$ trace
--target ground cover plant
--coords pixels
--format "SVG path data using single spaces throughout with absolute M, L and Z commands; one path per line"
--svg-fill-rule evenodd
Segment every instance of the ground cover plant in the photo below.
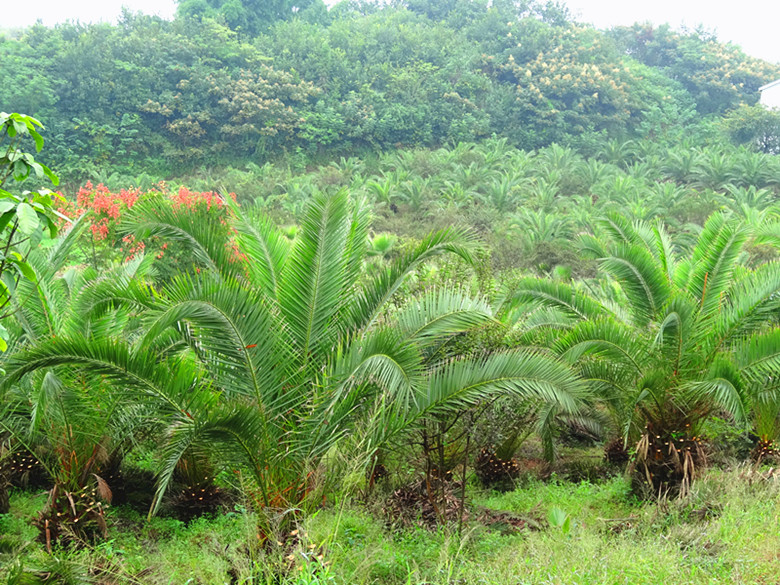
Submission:
M 657 583 L 665 579 L 680 583 L 759 583 L 774 580 L 777 542 L 777 480 L 759 478 L 747 468 L 713 472 L 696 483 L 686 500 L 643 502 L 632 497 L 630 482 L 619 477 L 593 484 L 534 480 L 510 493 L 475 493 L 474 505 L 485 518 L 491 510 L 500 521 L 469 523 L 460 536 L 455 530 L 391 529 L 370 508 L 352 505 L 323 510 L 298 526 L 300 541 L 285 548 L 276 567 L 285 566 L 289 583 L 566 583 Z M 18 493 L 12 499 L 15 513 L 3 518 L 4 540 L 3 558 L 11 575 L 16 563 L 29 573 L 54 576 L 55 582 L 144 582 L 261 583 L 279 582 L 267 572 L 274 566 L 261 552 L 252 553 L 245 547 L 254 530 L 253 518 L 240 505 L 214 517 L 197 519 L 188 525 L 171 518 L 156 518 L 147 524 L 140 515 L 119 507 L 108 512 L 108 521 L 122 527 L 106 541 L 76 553 L 60 552 L 50 556 L 24 543 L 34 537 L 26 520 L 37 511 L 43 497 Z

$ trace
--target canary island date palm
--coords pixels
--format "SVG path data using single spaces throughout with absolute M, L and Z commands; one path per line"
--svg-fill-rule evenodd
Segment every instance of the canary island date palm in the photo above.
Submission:
M 292 244 L 263 214 L 255 217 L 234 205 L 225 225 L 195 222 L 190 215 L 160 198 L 136 204 L 124 227 L 139 239 L 151 235 L 178 240 L 189 247 L 193 266 L 160 290 L 116 291 L 112 307 L 133 306 L 143 324 L 141 335 L 85 339 L 79 335 L 38 342 L 9 359 L 6 386 L 40 369 L 89 370 L 113 385 L 114 391 L 156 411 L 157 421 L 162 424 L 157 506 L 181 458 L 199 455 L 234 473 L 261 508 L 287 509 L 311 504 L 328 456 L 338 449 L 367 464 L 375 450 L 429 414 L 467 406 L 501 391 L 553 402 L 564 411 L 575 411 L 587 389 L 568 366 L 547 352 L 520 349 L 467 359 L 435 352 L 448 337 L 493 319 L 489 304 L 449 289 L 429 291 L 404 309 L 391 302 L 406 278 L 421 263 L 448 252 L 472 261 L 475 242 L 468 232 L 452 229 L 434 233 L 368 276 L 363 270 L 369 243 L 370 214 L 365 202 L 341 193 L 314 196 L 300 222 L 300 230 Z
M 614 416 L 627 444 L 636 446 L 635 468 L 657 490 L 687 488 L 702 457 L 701 433 L 703 424 L 713 412 L 726 410 L 739 423 L 753 412 L 760 413 L 761 421 L 771 420 L 777 406 L 776 373 L 780 363 L 775 316 L 780 304 L 780 263 L 772 262 L 751 270 L 739 262 L 745 246 L 753 235 L 749 225 L 719 213 L 710 216 L 690 254 L 682 254 L 662 226 L 629 221 L 616 214 L 599 223 L 598 237 L 582 236 L 582 252 L 598 259 L 603 279 L 601 289 L 581 283 L 572 285 L 543 279 L 525 279 L 514 292 L 513 301 L 524 308 L 542 310 L 545 326 L 559 331 L 551 344 L 560 355 L 576 366 Z
M 155 425 L 156 404 L 150 409 L 129 395 L 114 392 L 101 374 L 86 368 L 39 369 L 17 383 L 4 389 L 0 411 L 0 430 L 6 435 L 10 453 L 22 453 L 43 470 L 50 488 L 50 499 L 37 522 L 46 544 L 51 544 L 66 534 L 77 534 L 83 539 L 92 532 L 105 533 L 101 500 L 110 502 L 121 457 L 133 444 L 140 428 L 147 432 Z M 14 307 L 14 322 L 9 327 L 11 351 L 3 356 L 3 364 L 21 348 L 45 342 L 55 344 L 61 339 L 79 338 L 85 341 L 133 335 L 130 302 L 114 305 L 117 292 L 128 295 L 140 289 L 144 292 L 135 296 L 142 301 L 148 296 L 144 276 L 151 266 L 151 258 L 140 258 L 101 273 L 91 269 L 66 269 L 68 255 L 84 222 L 83 218 L 45 254 L 39 251 L 30 254 L 29 263 L 37 278 L 18 285 L 19 300 Z

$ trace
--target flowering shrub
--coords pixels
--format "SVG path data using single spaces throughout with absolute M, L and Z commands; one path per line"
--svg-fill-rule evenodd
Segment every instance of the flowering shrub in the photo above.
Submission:
M 224 198 L 216 192 L 197 192 L 191 191 L 182 186 L 177 193 L 170 196 L 171 201 L 176 209 L 184 208 L 189 211 L 193 211 L 205 209 L 206 212 L 211 211 L 212 207 L 221 210 L 225 207 L 226 203 Z M 236 197 L 233 192 L 228 195 L 235 201 Z
M 57 211 L 74 220 L 91 211 L 90 224 L 89 229 L 94 240 L 99 241 L 111 239 L 122 213 L 133 206 L 137 201 L 141 194 L 139 190 L 129 190 L 123 189 L 118 193 L 112 193 L 103 183 L 95 186 L 89 180 L 77 193 L 75 201 L 67 200 Z
M 136 240 L 131 233 L 120 238 L 117 232 L 122 218 L 137 202 L 147 196 L 163 194 L 167 197 L 174 210 L 195 216 L 204 221 L 218 221 L 229 230 L 227 219 L 229 212 L 225 197 L 215 192 L 198 192 L 182 187 L 172 193 L 164 182 L 160 182 L 155 188 L 145 193 L 137 189 L 123 189 L 115 193 L 103 184 L 94 185 L 89 181 L 77 191 L 75 200 L 69 200 L 59 208 L 59 212 L 73 221 L 89 212 L 89 227 L 86 233 L 88 238 L 84 251 L 87 261 L 96 268 L 115 261 L 129 261 L 143 253 L 152 251 L 160 261 L 168 254 L 170 263 L 179 264 L 182 259 L 182 251 L 155 236 L 145 242 Z M 231 244 L 236 261 L 246 260 L 237 248 Z M 235 194 L 230 192 L 229 196 L 235 201 Z M 161 266 L 163 273 L 168 272 Z M 66 227 L 69 222 L 63 221 Z

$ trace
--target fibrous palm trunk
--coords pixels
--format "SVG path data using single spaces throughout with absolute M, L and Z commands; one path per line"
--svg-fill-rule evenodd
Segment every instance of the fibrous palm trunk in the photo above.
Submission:
M 0 514 L 7 514 L 10 510 L 10 503 L 8 486 L 8 482 L 6 481 L 4 473 L 0 469 Z
M 704 463 L 704 453 L 700 444 L 700 438 L 679 431 L 669 432 L 658 430 L 649 425 L 636 447 L 636 463 L 637 479 L 641 482 L 645 479 L 656 495 L 685 495 L 689 490 L 697 469 Z
M 5 437 L 0 436 L 0 514 L 5 514 L 10 512 L 10 505 L 8 472 L 9 472 L 5 457 L 7 453 L 5 441 Z

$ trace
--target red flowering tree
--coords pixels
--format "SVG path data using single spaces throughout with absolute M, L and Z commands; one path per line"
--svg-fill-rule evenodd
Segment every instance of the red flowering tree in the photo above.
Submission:
M 132 260 L 142 253 L 153 252 L 158 260 L 167 260 L 159 265 L 161 277 L 182 268 L 182 263 L 189 262 L 176 244 L 172 244 L 159 235 L 143 240 L 136 240 L 135 236 L 121 232 L 122 218 L 140 201 L 150 197 L 162 197 L 168 201 L 174 214 L 187 214 L 189 221 L 218 222 L 229 230 L 227 219 L 229 212 L 225 197 L 215 192 L 196 192 L 183 187 L 171 192 L 163 181 L 147 193 L 136 189 L 124 189 L 114 193 L 104 185 L 87 182 L 77 193 L 75 200 L 67 200 L 59 210 L 65 216 L 73 220 L 88 214 L 89 227 L 85 232 L 82 248 L 87 263 L 98 269 L 112 263 Z M 235 193 L 228 196 L 235 200 Z

